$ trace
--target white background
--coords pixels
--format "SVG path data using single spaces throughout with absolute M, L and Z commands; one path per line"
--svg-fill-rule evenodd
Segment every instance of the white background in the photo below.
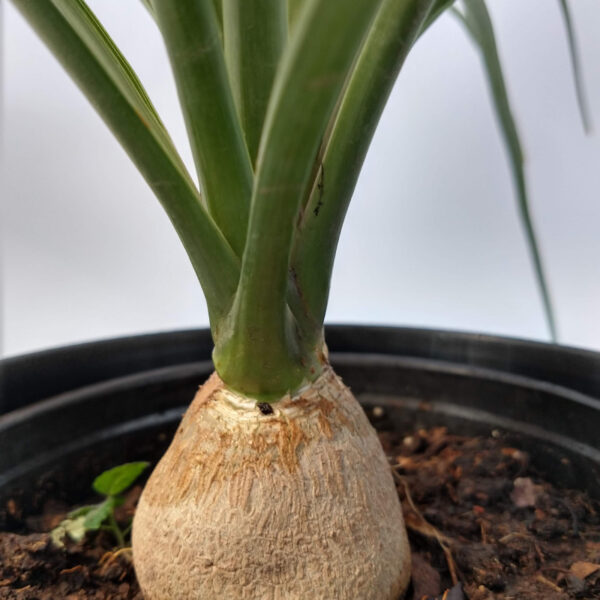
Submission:
M 329 322 L 383 323 L 481 331 L 547 340 L 542 309 L 518 217 L 508 167 L 493 115 L 478 55 L 455 19 L 446 15 L 416 46 L 396 85 L 363 169 L 339 248 L 328 314 Z M 4 4 L 4 32 L 2 228 L 3 256 L 3 350 L 8 355 L 69 343 L 134 333 L 207 325 L 206 307 L 189 262 L 157 201 L 99 118 L 10 4 Z M 585 138 L 578 118 L 565 35 L 557 0 L 489 0 L 504 66 L 528 161 L 532 208 L 556 309 L 561 343 L 600 349 L 600 134 Z M 94 0 L 93 7 L 137 71 L 189 165 L 190 154 L 165 53 L 155 27 L 138 0 Z M 600 2 L 596 0 L 571 0 L 596 130 L 600 130 Z

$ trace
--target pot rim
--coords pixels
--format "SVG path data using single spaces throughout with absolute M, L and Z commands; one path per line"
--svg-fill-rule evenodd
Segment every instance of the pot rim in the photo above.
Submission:
M 563 481 L 591 481 L 595 496 L 600 497 L 600 461 L 600 394 L 593 395 L 581 390 L 594 389 L 594 376 L 600 373 L 600 354 L 546 344 L 479 335 L 390 327 L 332 326 L 327 331 L 333 366 L 367 407 L 386 402 L 399 425 L 412 419 L 418 427 L 439 424 L 490 432 L 495 428 L 526 437 L 551 471 L 561 469 Z M 85 449 L 112 447 L 116 455 L 128 436 L 132 440 L 140 439 L 160 425 L 175 425 L 195 389 L 212 372 L 210 334 L 207 329 L 137 336 L 84 344 L 24 356 L 8 365 L 17 365 L 13 384 L 33 388 L 54 375 L 56 393 L 36 398 L 17 398 L 16 409 L 0 417 L 0 447 L 5 448 L 0 463 L 0 488 L 20 484 L 43 472 L 51 461 L 74 460 Z M 562 467 L 557 452 L 572 461 Z M 79 367 L 83 369 L 83 378 L 73 374 Z M 87 372 L 86 361 L 95 359 Z M 41 364 L 43 373 L 32 374 Z M 558 362 L 563 372 L 553 370 Z M 554 377 L 539 377 L 546 372 Z
M 600 399 L 600 353 L 585 349 L 517 338 L 457 331 L 395 326 L 334 324 L 326 326 L 326 338 L 331 352 L 388 355 L 428 359 L 468 366 L 486 368 L 553 384 Z M 208 328 L 200 328 L 141 334 L 81 343 L 8 357 L 0 361 L 0 414 L 73 390 L 131 374 L 147 372 L 166 367 L 211 359 L 212 341 Z M 56 377 L 57 370 L 62 370 L 61 377 Z

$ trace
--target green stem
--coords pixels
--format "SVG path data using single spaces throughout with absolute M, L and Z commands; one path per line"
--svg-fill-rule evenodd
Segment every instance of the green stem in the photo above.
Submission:
M 112 510 L 108 514 L 109 525 L 117 541 L 119 547 L 125 547 L 125 539 L 123 533 L 117 523 Z
M 223 30 L 223 0 L 213 0 L 217 22 L 219 27 L 219 31 L 222 38 Z
M 276 396 L 295 389 L 305 380 L 317 375 L 319 349 L 310 344 L 306 345 L 297 331 L 286 302 L 290 253 L 299 208 L 311 171 L 312 163 L 332 111 L 359 48 L 380 3 L 372 0 L 326 0 L 309 0 L 284 55 L 275 81 L 258 158 L 248 237 L 243 259 L 239 286 L 225 336 L 218 340 L 214 355 L 215 365 L 223 380 L 234 388 L 249 395 Z
M 153 0 L 153 6 L 167 49 L 174 74 L 203 195 L 206 200 L 210 213 L 237 255 L 241 257 L 244 248 L 253 178 L 252 168 L 232 95 L 223 52 L 220 28 L 213 0 Z
M 294 30 L 297 22 L 299 21 L 301 12 L 304 6 L 308 0 L 287 0 L 288 25 L 288 29 L 290 33 Z
M 310 330 L 314 340 L 321 338 L 320 325 L 323 321 L 327 303 L 331 274 L 341 227 L 358 177 L 377 124 L 400 68 L 418 35 L 432 5 L 432 1 L 414 0 L 385 0 L 360 54 L 345 93 L 337 118 L 310 191 L 310 198 L 303 212 L 292 255 L 292 280 L 296 290 L 294 306 L 305 328 Z
M 226 61 L 236 102 L 252 163 L 255 163 L 275 73 L 286 42 L 287 34 L 287 6 L 284 0 L 223 0 L 225 51 Z

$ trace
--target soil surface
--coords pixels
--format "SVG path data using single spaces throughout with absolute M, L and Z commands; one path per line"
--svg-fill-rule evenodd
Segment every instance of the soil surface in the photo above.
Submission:
M 392 431 L 380 431 L 380 438 L 389 459 L 403 507 L 413 553 L 413 577 L 407 600 L 537 600 L 600 599 L 600 504 L 582 492 L 570 490 L 558 490 L 531 467 L 527 453 L 505 444 L 501 435 L 474 438 L 457 436 L 443 428 L 433 428 L 402 436 Z M 78 544 L 70 543 L 63 549 L 54 548 L 47 533 L 73 508 L 49 497 L 40 516 L 23 517 L 17 502 L 3 509 L 19 518 L 20 531 L 0 533 L 0 599 L 36 600 L 79 599 L 112 600 L 143 600 L 133 571 L 130 549 L 115 550 L 114 542 L 108 533 L 102 532 Z M 124 525 L 131 518 L 141 488 L 137 487 L 131 490 L 117 517 Z M 385 424 L 385 415 L 380 408 L 368 411 L 376 426 Z

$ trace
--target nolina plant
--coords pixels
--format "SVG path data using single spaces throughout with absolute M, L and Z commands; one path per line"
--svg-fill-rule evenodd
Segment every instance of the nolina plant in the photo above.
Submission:
M 163 36 L 175 78 L 200 184 L 197 188 L 135 73 L 83 0 L 13 0 L 70 74 L 120 141 L 163 206 L 183 242 L 206 297 L 214 343 L 215 372 L 195 396 L 170 447 L 148 481 L 135 516 L 132 539 L 137 576 L 147 600 L 206 598 L 353 598 L 394 599 L 403 593 L 409 580 L 409 552 L 398 499 L 384 453 L 361 408 L 328 364 L 323 325 L 333 261 L 343 219 L 376 124 L 401 66 L 417 39 L 453 1 L 441 0 L 144 0 Z M 491 26 L 483 0 L 465 0 L 456 12 L 480 47 L 510 155 L 520 207 L 548 316 L 552 314 L 528 210 L 521 152 L 502 79 Z

